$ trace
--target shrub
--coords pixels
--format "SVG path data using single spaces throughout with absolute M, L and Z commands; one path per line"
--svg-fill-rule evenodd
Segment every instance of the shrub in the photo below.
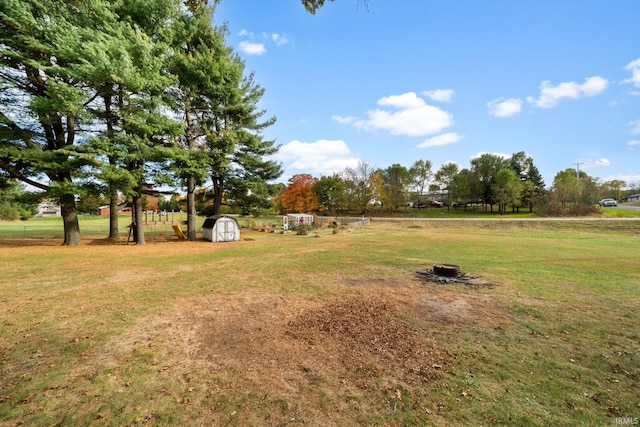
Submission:
M 299 225 L 298 225 L 294 228 L 296 232 L 297 235 L 308 235 L 310 230 L 308 229 L 311 228 L 307 225 L 305 224 L 301 224 Z
M 591 205 L 580 204 L 576 204 L 571 206 L 567 211 L 568 216 L 588 216 L 597 215 L 601 212 L 598 207 Z
M 19 211 L 14 207 L 6 203 L 0 203 L 0 220 L 10 220 L 10 221 L 19 219 L 20 217 Z

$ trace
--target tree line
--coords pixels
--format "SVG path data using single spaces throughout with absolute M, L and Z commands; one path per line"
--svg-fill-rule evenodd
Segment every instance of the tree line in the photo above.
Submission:
M 277 199 L 283 212 L 318 212 L 332 215 L 343 214 L 364 215 L 376 208 L 391 212 L 407 206 L 418 208 L 426 207 L 435 200 L 451 208 L 466 210 L 469 204 L 500 213 L 524 208 L 542 215 L 580 215 L 592 213 L 596 210 L 595 205 L 600 198 L 612 198 L 619 200 L 625 192 L 632 192 L 639 189 L 632 186 L 626 190 L 627 185 L 624 181 L 616 180 L 600 183 L 598 179 L 570 168 L 557 173 L 550 188 L 546 188 L 544 181 L 532 157 L 521 151 L 508 158 L 492 154 L 483 154 L 471 160 L 469 167 L 460 169 L 456 163 L 445 163 L 435 172 L 430 160 L 417 160 L 409 168 L 396 163 L 384 169 L 377 168 L 366 162 L 360 162 L 357 166 L 332 175 L 316 178 L 308 174 L 294 175 Z
M 177 185 L 187 191 L 188 238 L 195 239 L 195 191 L 207 179 L 212 181 L 213 213 L 220 213 L 224 193 L 237 199 L 253 194 L 269 198 L 271 189 L 268 183 L 282 174 L 281 165 L 266 158 L 278 150 L 274 142 L 263 138 L 262 130 L 274 123 L 275 117 L 264 118 L 265 112 L 257 107 L 264 91 L 244 69 L 244 63 L 225 42 L 226 27 L 212 25 L 214 8 L 207 5 L 207 0 L 109 1 L 4 0 L 0 5 L 0 186 L 13 189 L 11 182 L 17 180 L 41 190 L 40 195 L 59 199 L 64 227 L 64 245 L 80 244 L 77 201 L 100 193 L 109 200 L 111 216 L 109 237 L 118 237 L 118 204 L 122 195 L 130 199 L 133 212 L 131 225 L 135 242 L 144 243 L 142 215 L 144 197 L 164 185 Z
M 24 197 L 17 180 L 43 191 L 37 196 L 58 198 L 64 226 L 64 245 L 81 243 L 77 212 L 89 209 L 93 202 L 103 201 L 111 205 L 109 237 L 118 238 L 118 210 L 124 196 L 132 207 L 132 229 L 135 242 L 144 243 L 143 212 L 146 195 L 159 195 L 156 188 L 175 185 L 187 194 L 183 201 L 174 196 L 166 203 L 186 208 L 188 239 L 195 240 L 197 213 L 220 214 L 225 203 L 242 213 L 267 211 L 275 198 L 284 210 L 364 213 L 375 204 L 395 210 L 409 202 L 421 206 L 429 193 L 440 192 L 448 205 L 475 200 L 500 211 L 538 205 L 553 213 L 576 205 L 592 203 L 602 194 L 617 199 L 626 184 L 618 180 L 602 184 L 580 171 L 569 169 L 558 174 L 548 192 L 532 159 L 520 151 L 508 159 L 488 154 L 475 158 L 466 169 L 449 162 L 434 172 L 430 161 L 421 159 L 408 168 L 395 164 L 383 170 L 363 162 L 338 174 L 317 179 L 305 174 L 292 177 L 287 186 L 273 183 L 282 173 L 281 164 L 267 159 L 279 149 L 273 141 L 264 139 L 261 132 L 276 121 L 257 106 L 264 92 L 237 54 L 226 43 L 226 27 L 212 25 L 216 1 L 209 5 L 207 0 L 94 0 L 90 1 L 6 0 L 0 3 L 0 209 L 0 218 L 27 217 L 35 201 Z M 313 14 L 325 4 L 324 0 L 301 0 L 304 7 Z

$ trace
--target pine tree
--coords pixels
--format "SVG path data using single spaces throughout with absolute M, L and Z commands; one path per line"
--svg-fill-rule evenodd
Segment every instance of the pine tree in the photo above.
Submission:
M 278 149 L 273 140 L 265 140 L 261 134 L 262 130 L 276 122 L 275 116 L 267 120 L 259 121 L 266 112 L 257 108 L 257 104 L 264 94 L 264 89 L 255 83 L 253 73 L 237 82 L 229 82 L 229 90 L 236 89 L 236 96 L 232 97 L 229 103 L 221 105 L 210 122 L 209 132 L 207 136 L 208 145 L 211 162 L 211 177 L 214 189 L 214 214 L 220 214 L 227 180 L 240 180 L 244 181 L 248 190 L 258 188 L 271 180 L 278 178 L 282 173 L 281 165 L 266 157 L 276 153 Z M 238 57 L 233 58 L 239 68 L 244 71 L 244 66 Z M 234 188 L 242 188 L 236 184 Z
M 82 135 L 82 126 L 91 120 L 84 107 L 92 101 L 92 92 L 87 89 L 87 82 L 93 70 L 92 60 L 106 52 L 95 28 L 110 12 L 105 2 L 62 2 L 50 0 L 6 0 L 0 3 L 0 86 L 4 89 L 0 103 L 0 167 L 10 176 L 42 190 L 45 196 L 59 197 L 64 228 L 64 245 L 77 245 L 81 242 L 74 195 L 80 190 L 76 182 L 93 162 L 91 156 L 78 155 L 73 150 Z
M 231 49 L 224 45 L 224 32 L 211 26 L 213 10 L 205 7 L 200 3 L 188 3 L 189 11 L 183 13 L 173 26 L 173 49 L 175 53 L 168 60 L 168 70 L 176 77 L 177 83 L 172 89 L 173 107 L 181 122 L 184 132 L 177 140 L 178 150 L 173 166 L 179 178 L 185 182 L 187 193 L 187 239 L 196 240 L 196 215 L 195 196 L 196 186 L 204 181 L 212 164 L 207 138 L 210 133 L 211 123 L 224 107 L 237 95 L 233 82 L 238 81 L 242 71 L 232 59 Z

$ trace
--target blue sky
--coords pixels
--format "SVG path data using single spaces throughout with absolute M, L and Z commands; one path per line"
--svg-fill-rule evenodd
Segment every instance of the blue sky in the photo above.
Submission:
M 260 106 L 278 122 L 263 133 L 266 138 L 275 139 L 281 147 L 277 157 L 284 167 L 283 183 L 295 174 L 329 175 L 364 161 L 382 169 L 396 163 L 409 168 L 417 159 L 431 160 L 435 172 L 446 162 L 456 162 L 460 168 L 468 167 L 471 159 L 484 152 L 508 155 L 522 150 L 532 157 L 549 187 L 558 171 L 577 167 L 602 181 L 621 179 L 633 184 L 640 181 L 640 0 L 538 0 L 534 1 L 480 0 L 439 1 L 435 0 L 369 0 L 368 5 L 359 0 L 338 0 L 327 4 L 314 15 L 307 13 L 299 0 L 223 0 L 216 8 L 215 24 L 228 24 L 228 43 L 245 60 L 247 72 L 255 71 L 255 81 L 266 90 Z

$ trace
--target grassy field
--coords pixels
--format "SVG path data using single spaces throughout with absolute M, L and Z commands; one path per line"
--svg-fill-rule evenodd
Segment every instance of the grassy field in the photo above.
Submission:
M 300 425 L 326 426 L 365 425 L 612 425 L 632 422 L 640 416 L 640 221 L 532 222 L 374 222 L 369 227 L 353 230 L 317 230 L 306 236 L 242 230 L 241 242 L 221 243 L 179 241 L 167 232 L 153 235 L 146 246 L 111 244 L 99 236 L 88 236 L 81 247 L 61 247 L 59 238 L 29 238 L 0 225 L 0 425 L 212 425 L 263 426 Z M 420 279 L 414 272 L 431 268 L 435 262 L 459 264 L 464 272 L 478 277 L 473 285 L 432 283 Z

